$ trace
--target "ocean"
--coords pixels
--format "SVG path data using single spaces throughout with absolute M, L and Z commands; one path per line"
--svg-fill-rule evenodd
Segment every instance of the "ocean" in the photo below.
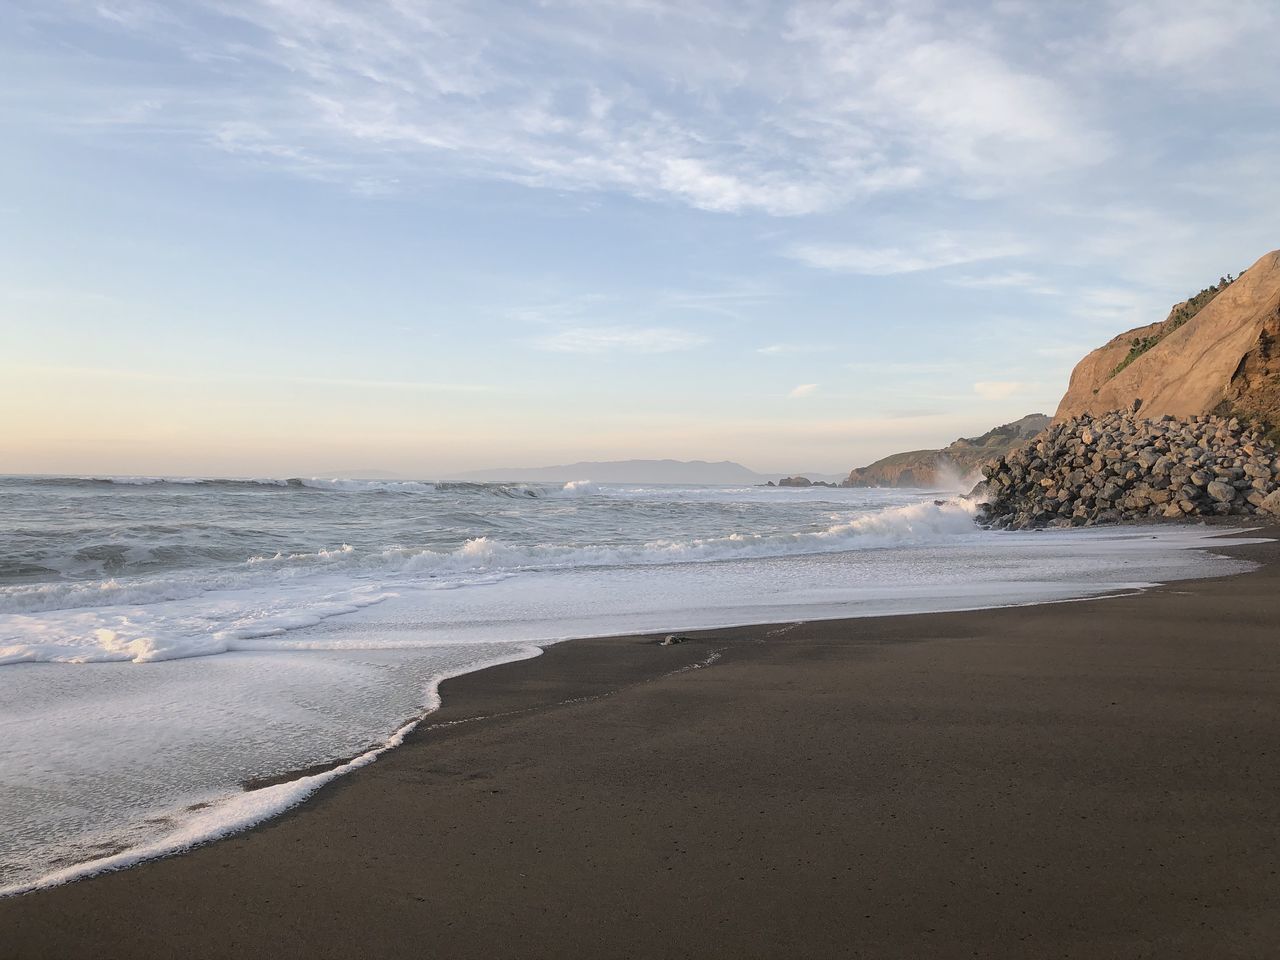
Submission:
M 548 643 L 572 637 L 967 608 L 1084 598 L 1167 581 L 1237 572 L 1247 564 L 1209 551 L 1221 530 L 1174 525 L 1001 534 L 977 528 L 972 505 L 948 491 L 597 484 L 430 483 L 370 480 L 0 477 L 0 862 L 0 894 L 53 883 L 178 849 L 258 822 L 303 799 L 334 776 L 375 759 L 436 704 L 441 679 L 539 653 Z M 244 785 L 340 760 L 334 768 L 255 790 Z

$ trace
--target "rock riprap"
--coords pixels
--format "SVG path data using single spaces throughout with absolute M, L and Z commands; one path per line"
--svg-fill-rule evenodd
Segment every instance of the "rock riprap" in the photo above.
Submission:
M 1274 447 L 1256 431 L 1236 420 L 1209 415 L 1178 418 L 1168 415 L 1148 419 L 1130 411 L 1097 417 L 1081 416 L 1057 422 L 1022 447 L 981 467 L 984 481 L 974 492 L 987 500 L 981 518 L 993 528 L 1014 529 L 1042 526 L 1067 526 L 1168 518 L 1220 516 L 1280 515 L 1280 472 Z

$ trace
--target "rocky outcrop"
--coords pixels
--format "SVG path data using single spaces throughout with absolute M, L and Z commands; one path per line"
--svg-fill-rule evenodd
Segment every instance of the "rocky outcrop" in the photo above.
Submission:
M 1012 529 L 1042 526 L 1065 526 L 1163 518 L 1280 514 L 1280 472 L 1274 447 L 1257 431 L 1232 418 L 1205 416 L 1147 418 L 1132 411 L 1095 417 L 1086 415 L 1060 420 L 1029 443 L 981 468 L 985 481 L 973 492 L 986 501 L 982 518 L 992 527 Z
M 945 448 L 913 451 L 891 455 L 864 467 L 854 469 L 842 485 L 856 487 L 921 487 L 932 488 L 953 486 L 978 468 L 985 461 L 1010 451 L 1048 426 L 1050 418 L 1043 414 L 1030 414 L 1014 422 L 997 427 L 978 437 L 958 439 Z
M 841 485 L 821 480 L 811 480 L 804 476 L 799 475 L 781 478 L 776 484 L 772 481 L 767 482 L 766 486 L 791 487 L 805 488 L 808 487 L 829 487 L 834 488 Z
M 1073 370 L 1068 388 L 1054 417 L 1057 423 L 1082 416 L 1099 416 L 1115 410 L 1130 410 L 1136 402 L 1145 417 L 1171 416 L 1184 418 L 1215 413 L 1257 423 L 1266 431 L 1280 425 L 1280 350 L 1275 343 L 1280 334 L 1280 250 L 1263 256 L 1237 279 L 1227 278 L 1176 306 L 1165 321 L 1127 331 L 1085 357 Z

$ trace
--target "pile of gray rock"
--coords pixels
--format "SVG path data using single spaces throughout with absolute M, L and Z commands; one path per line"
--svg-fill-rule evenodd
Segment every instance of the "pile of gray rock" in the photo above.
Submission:
M 994 528 L 1015 529 L 1044 526 L 1067 526 L 1168 518 L 1221 516 L 1280 515 L 1280 466 L 1273 446 L 1238 420 L 1211 416 L 1141 418 L 1136 412 L 1111 413 L 1100 417 L 1083 416 L 1056 423 L 1018 449 L 981 467 L 984 480 L 973 493 L 985 501 L 982 520 Z

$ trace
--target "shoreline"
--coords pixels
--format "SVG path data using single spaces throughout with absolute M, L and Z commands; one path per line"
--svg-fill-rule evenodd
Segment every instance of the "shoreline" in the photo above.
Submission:
M 1161 581 L 1116 581 L 1103 586 L 1070 581 L 1047 580 L 1042 583 L 1069 584 L 1078 591 L 1069 595 L 992 602 L 991 598 L 950 596 L 942 607 L 905 600 L 907 610 L 890 613 L 832 613 L 830 603 L 798 608 L 809 616 L 761 620 L 731 620 L 681 627 L 647 625 L 641 630 L 617 630 L 576 636 L 512 642 L 507 654 L 456 672 L 446 671 L 428 679 L 419 709 L 395 723 L 383 740 L 371 740 L 360 749 L 327 760 L 239 782 L 240 792 L 213 801 L 201 800 L 192 806 L 174 807 L 155 814 L 176 824 L 172 831 L 141 842 L 121 843 L 94 860 L 68 861 L 38 877 L 0 887 L 0 901 L 134 867 L 161 858 L 179 856 L 259 826 L 291 812 L 329 784 L 368 765 L 403 743 L 404 739 L 437 715 L 442 702 L 440 686 L 457 677 L 540 656 L 553 645 L 574 642 L 660 637 L 672 633 L 694 636 L 725 631 L 770 631 L 799 624 L 842 624 L 848 621 L 888 617 L 939 615 L 1083 602 L 1133 595 L 1188 578 Z M 1178 524 L 1188 529 L 1207 528 L 1195 545 L 1183 548 L 1231 559 L 1239 550 L 1214 551 L 1214 544 L 1228 539 L 1250 539 L 1261 527 L 1226 523 L 1227 517 L 1215 523 Z M 1170 523 L 1139 525 L 1157 531 Z
M 1082 598 L 1096 603 L 1056 601 L 962 611 L 796 622 L 689 631 L 690 642 L 659 649 L 650 635 L 627 635 L 557 643 L 543 648 L 540 656 L 512 661 L 444 680 L 435 688 L 444 705 L 421 716 L 395 751 L 389 742 L 377 751 L 378 761 L 354 777 L 331 777 L 307 800 L 248 830 L 201 845 L 179 855 L 142 863 L 123 871 L 109 873 L 0 900 L 0 924 L 17 931 L 14 957 L 94 955 L 89 947 L 105 943 L 90 930 L 119 929 L 119 923 L 106 922 L 114 905 L 137 889 L 181 900 L 199 890 L 202 903 L 219 870 L 247 871 L 247 876 L 278 874 L 280 867 L 263 859 L 281 856 L 308 877 L 307 887 L 316 879 L 310 858 L 299 856 L 299 848 L 332 847 L 329 835 L 344 819 L 334 808 L 361 809 L 355 797 L 376 797 L 378 809 L 396 817 L 398 808 L 421 803 L 444 812 L 448 801 L 435 793 L 474 795 L 478 783 L 502 777 L 492 771 L 455 777 L 460 771 L 436 770 L 435 752 L 448 752 L 461 767 L 468 766 L 467 742 L 478 739 L 529 775 L 531 760 L 510 742 L 492 740 L 496 728 L 525 727 L 532 716 L 545 723 L 549 715 L 608 709 L 603 702 L 637 699 L 636 690 L 646 693 L 687 684 L 690 671 L 708 676 L 729 667 L 752 676 L 775 647 L 801 654 L 801 662 L 845 647 L 840 672 L 847 674 L 848 660 L 874 659 L 874 651 L 930 643 L 964 643 L 964 639 L 944 639 L 950 634 L 972 633 L 976 622 L 1009 621 L 1005 628 L 1025 620 L 1044 621 L 1054 608 L 1083 629 L 1107 630 L 1108 618 L 1099 611 L 1099 604 L 1158 607 L 1164 597 L 1230 595 L 1232 583 L 1278 580 L 1279 544 L 1232 547 L 1225 555 L 1261 562 L 1258 569 L 1221 578 L 1184 580 L 1127 593 Z M 239 901 L 225 893 L 207 906 L 229 922 L 230 910 L 237 916 L 256 915 L 252 896 Z M 587 750 L 582 785 L 609 774 L 608 758 Z M 224 956 L 222 945 L 187 939 L 182 950 L 197 956 Z M 393 851 L 375 842 L 351 846 L 347 853 L 371 855 L 375 862 Z M 641 723 L 641 735 L 666 742 L 673 734 L 666 723 Z M 418 832 L 413 845 L 431 847 L 448 839 Z M 546 807 L 546 799 L 534 790 L 517 791 L 534 807 Z M 543 940 L 547 950 L 572 950 L 573 940 Z M 464 827 L 448 819 L 456 810 L 435 822 L 450 835 Z M 1233 536 L 1277 536 L 1276 528 L 1255 528 Z M 504 952 L 489 941 L 487 955 L 545 955 L 541 953 Z M 723 658 L 712 671 L 695 669 L 707 656 Z M 738 702 L 728 713 L 742 721 L 751 706 Z M 447 955 L 486 955 L 477 945 L 472 954 L 453 943 Z M 737 956 L 777 955 L 751 952 L 749 940 L 741 940 Z M 56 940 L 45 941 L 40 928 L 57 923 Z M 566 759 L 553 750 L 533 755 L 563 764 Z M 673 704 L 667 723 L 681 724 L 680 705 Z M 771 671 L 798 670 L 798 664 L 769 663 Z M 728 734 L 729 743 L 750 754 L 751 746 Z M 309 953 L 300 949 L 298 955 L 329 955 L 314 942 Z M 177 935 L 160 906 L 160 926 Z M 255 928 L 265 937 L 270 927 L 260 915 Z M 1263 622 L 1280 610 L 1273 604 L 1261 612 Z M 734 955 L 726 946 L 723 952 L 695 952 L 687 955 Z M 165 955 L 139 947 L 131 956 Z M 611 879 L 637 894 L 624 876 Z M 69 916 L 82 933 L 82 940 L 67 926 Z M 412 790 L 409 783 L 447 789 Z M 412 879 L 399 869 L 394 874 L 401 883 Z M 301 900 L 294 907 L 308 913 L 311 908 Z M 375 896 L 381 885 L 373 883 L 366 892 Z M 677 796 L 670 795 L 674 812 L 680 809 Z M 420 923 L 406 921 L 408 929 L 420 930 Z M 473 886 L 478 877 L 461 871 Z M 605 949 L 604 955 L 634 955 Z M 493 790 L 490 796 L 504 796 L 507 790 Z

